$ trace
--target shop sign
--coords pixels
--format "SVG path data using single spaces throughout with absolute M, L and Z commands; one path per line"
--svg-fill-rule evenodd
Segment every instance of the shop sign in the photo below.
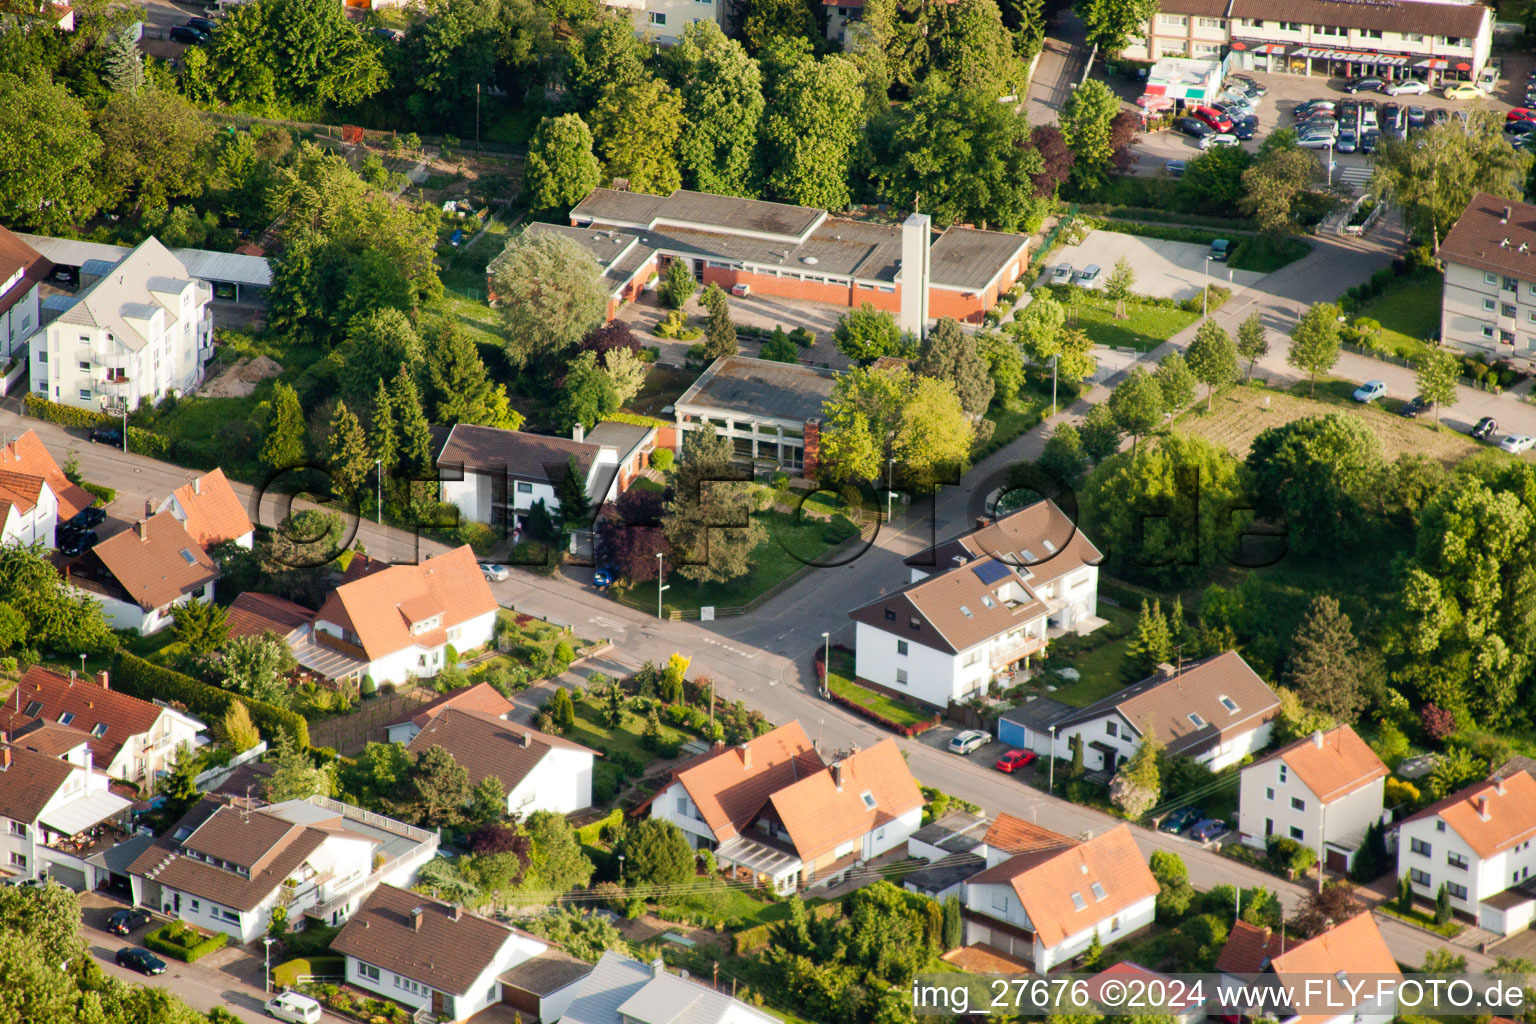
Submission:
M 1449 65 L 1444 58 L 1417 58 L 1407 55 L 1386 54 L 1319 47 L 1300 46 L 1288 47 L 1283 44 L 1236 41 L 1231 45 L 1234 50 L 1251 50 L 1256 53 L 1302 59 L 1308 58 L 1313 59 L 1370 64 L 1388 67 L 1410 67 L 1433 70 L 1444 69 Z

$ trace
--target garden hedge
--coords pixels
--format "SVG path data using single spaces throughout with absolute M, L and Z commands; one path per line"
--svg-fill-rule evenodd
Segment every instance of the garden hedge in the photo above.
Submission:
M 100 413 L 54 402 L 29 392 L 24 398 L 25 410 L 27 414 L 46 421 L 68 427 L 94 428 L 108 423 L 110 418 Z
M 299 978 L 326 977 L 340 977 L 344 974 L 345 958 L 338 956 L 315 956 L 307 958 L 294 958 L 272 968 L 273 984 L 279 988 L 296 988 L 300 983 Z
M 83 489 L 94 496 L 104 505 L 110 504 L 116 497 L 116 489 L 86 481 L 79 484 Z
M 599 422 L 611 422 L 648 427 L 663 428 L 674 425 L 669 422 L 658 418 L 637 414 L 622 412 L 614 412 L 599 417 Z
M 614 809 L 607 816 L 583 826 L 575 830 L 578 843 L 582 845 L 596 846 L 601 842 L 603 830 L 610 827 L 618 827 L 622 825 L 623 817 L 622 810 Z
M 253 723 L 265 737 L 273 737 L 278 729 L 289 731 L 303 749 L 311 746 L 306 720 L 299 714 L 201 682 L 183 674 L 153 664 L 126 651 L 118 650 L 111 668 L 111 681 L 113 688 L 144 700 L 162 699 L 180 702 L 193 714 L 201 717 L 210 724 L 220 721 L 236 700 L 245 705 Z
M 225 946 L 229 937 L 223 933 L 206 934 L 179 921 L 173 921 L 144 935 L 144 946 L 155 952 L 188 963 L 192 963 Z M 188 945 L 169 936 L 173 935 L 188 936 L 202 936 L 197 942 Z

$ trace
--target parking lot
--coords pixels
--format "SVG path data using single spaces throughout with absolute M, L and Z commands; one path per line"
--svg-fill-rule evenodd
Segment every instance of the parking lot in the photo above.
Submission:
M 1040 282 L 1050 282 L 1050 269 L 1067 262 L 1078 272 L 1091 265 L 1098 265 L 1102 271 L 1093 287 L 1101 289 L 1117 261 L 1123 257 L 1129 262 L 1135 274 L 1133 290 L 1136 294 L 1180 300 L 1199 295 L 1207 282 L 1206 267 L 1207 246 L 1190 243 L 1138 237 L 1110 231 L 1092 231 L 1080 245 L 1062 247 L 1051 259 L 1049 268 L 1041 275 Z M 1239 289 L 1251 286 L 1265 275 L 1250 271 L 1235 271 L 1219 262 L 1209 264 L 1211 283 Z

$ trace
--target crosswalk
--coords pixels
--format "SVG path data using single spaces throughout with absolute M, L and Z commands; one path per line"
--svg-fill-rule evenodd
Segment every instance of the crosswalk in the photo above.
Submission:
M 1372 169 L 1368 167 L 1349 166 L 1340 168 L 1335 173 L 1335 180 L 1357 188 L 1363 188 L 1368 184 L 1372 176 Z

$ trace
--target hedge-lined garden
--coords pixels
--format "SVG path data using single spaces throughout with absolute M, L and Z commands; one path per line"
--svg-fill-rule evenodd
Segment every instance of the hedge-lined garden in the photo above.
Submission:
M 155 665 L 124 650 L 118 650 L 112 664 L 112 688 L 144 700 L 173 700 L 185 705 L 189 712 L 207 721 L 221 721 L 235 702 L 244 704 L 254 725 L 266 736 L 273 736 L 278 729 L 288 732 L 302 749 L 310 745 L 308 724 L 300 714 L 201 682 L 175 671 Z
M 146 934 L 143 941 L 145 946 L 155 952 L 188 963 L 192 963 L 225 946 L 229 937 L 223 933 L 206 933 L 182 921 L 172 921 Z

